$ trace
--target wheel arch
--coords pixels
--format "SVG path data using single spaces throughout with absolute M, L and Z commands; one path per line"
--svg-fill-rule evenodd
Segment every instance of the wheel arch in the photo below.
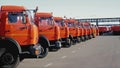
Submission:
M 18 48 L 16 49 L 19 54 L 22 53 L 22 50 L 18 42 L 15 40 L 11 38 L 7 37 L 0 37 L 0 44 L 8 44 L 6 43 L 11 44 L 15 45 L 14 46 L 10 45 L 13 46 L 11 47 Z M 2 45 L 4 46 L 1 45 L 0 47 L 8 47 L 6 46 Z
M 45 36 L 41 35 L 40 35 L 39 39 L 39 43 L 40 43 L 44 41 L 47 45 L 44 46 L 46 47 L 50 47 L 50 42 L 49 41 Z M 42 45 L 41 44 L 41 46 L 42 46 Z

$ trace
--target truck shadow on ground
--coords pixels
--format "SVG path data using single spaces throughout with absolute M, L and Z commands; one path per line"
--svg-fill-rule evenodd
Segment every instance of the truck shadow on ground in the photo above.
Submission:
M 20 62 L 21 62 L 25 59 L 37 59 L 37 57 L 32 55 L 28 53 L 24 53 L 26 54 L 21 54 L 20 57 Z M 53 50 L 49 50 L 49 52 L 56 52 L 60 50 L 58 49 L 51 49 Z M 42 59 L 41 57 L 40 59 Z
M 36 57 L 29 54 L 21 54 L 20 58 L 20 62 L 21 62 L 25 59 L 35 59 Z

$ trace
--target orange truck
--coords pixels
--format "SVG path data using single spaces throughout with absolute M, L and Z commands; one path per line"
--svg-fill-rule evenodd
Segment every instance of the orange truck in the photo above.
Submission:
M 42 44 L 47 44 L 49 46 L 49 50 L 57 50 L 61 48 L 60 35 L 60 30 L 59 26 L 56 25 L 54 20 L 53 17 L 52 13 L 44 12 L 37 12 L 35 15 L 35 24 L 37 25 L 39 33 L 39 37 L 42 39 L 41 42 L 46 42 Z
M 114 35 L 120 35 L 120 25 L 115 25 L 117 26 L 111 26 L 111 30 Z
M 98 26 L 97 26 L 93 24 L 91 24 L 92 31 L 94 35 L 94 37 L 99 36 L 99 30 Z
M 74 19 L 66 19 L 64 20 L 66 24 L 69 28 L 70 35 L 72 40 L 72 42 L 74 45 L 77 41 L 79 43 L 81 40 L 79 36 L 80 36 L 80 32 L 78 27 L 76 25 L 76 20 Z
M 89 25 L 91 29 L 91 34 L 90 32 L 91 38 L 95 38 L 98 34 L 98 28 L 94 25 L 91 24 Z
M 81 26 L 83 27 L 85 32 L 84 35 L 85 39 L 88 39 L 95 38 L 97 34 L 96 30 L 97 32 L 97 28 L 93 26 L 88 22 L 81 22 Z
M 69 33 L 69 28 L 65 25 L 64 20 L 62 17 L 54 17 L 54 19 L 56 23 L 60 28 L 60 32 L 61 42 L 63 45 L 64 46 L 66 47 L 70 47 L 72 43 L 71 44 L 71 39 Z
M 17 66 L 19 62 L 21 54 L 26 53 L 28 53 L 37 57 L 43 57 L 47 54 L 47 50 L 44 54 L 45 48 L 43 47 L 47 46 L 45 44 L 43 45 L 39 42 L 41 42 L 38 35 L 38 29 L 36 25 L 34 23 L 33 25 L 33 20 L 31 15 L 30 12 L 32 10 L 26 9 L 26 8 L 22 6 L 8 5 L 3 5 L 5 6 L 1 6 L 0 15 L 0 45 L 1 43 L 0 48 L 0 67 L 2 67 L 13 68 Z M 34 12 L 38 11 L 36 10 L 38 9 L 34 10 Z
M 81 26 L 79 21 L 76 20 L 76 25 L 79 29 L 79 33 L 80 41 L 84 41 L 84 30 Z
M 77 25 L 79 28 L 80 33 L 80 37 L 81 41 L 85 41 L 84 35 L 85 37 L 86 31 L 84 27 L 83 29 L 83 27 L 79 21 L 78 21 Z

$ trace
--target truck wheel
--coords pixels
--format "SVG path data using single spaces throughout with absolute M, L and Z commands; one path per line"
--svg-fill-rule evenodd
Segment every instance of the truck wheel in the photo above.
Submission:
M 68 38 L 66 39 L 66 43 L 65 47 L 68 47 L 66 48 L 71 47 L 72 43 L 72 41 Z
M 48 51 L 49 51 L 47 47 L 43 46 L 41 46 L 41 51 L 39 55 L 39 58 L 43 58 L 47 56 L 48 55 Z
M 84 36 L 81 36 L 81 40 L 84 41 L 85 41 L 85 40 Z
M 92 37 L 95 38 L 94 34 L 92 34 Z
M 88 39 L 92 39 L 91 33 L 88 37 L 90 38 Z
M 60 41 L 56 41 L 54 45 L 55 46 L 50 46 L 49 49 L 49 51 L 57 51 L 62 48 L 60 47 L 62 46 Z
M 103 32 L 98 33 L 101 35 L 103 35 Z
M 88 40 L 88 36 L 86 34 L 85 36 L 85 40 Z
M 62 46 L 60 41 L 56 41 L 55 44 L 55 48 L 57 49 L 61 49 L 61 45 Z
M 76 37 L 78 43 L 82 42 L 81 41 L 80 37 Z
M 45 45 L 45 43 L 44 45 L 42 41 L 39 45 L 39 43 L 35 45 L 30 47 L 29 51 L 31 55 L 32 56 L 36 58 L 43 58 L 47 56 L 48 52 L 48 48 L 46 46 L 42 46 Z M 40 46 L 40 44 L 41 44 L 41 45 Z
M 13 51 L 9 49 L 6 49 L 5 53 L 0 57 L 0 67 L 5 68 L 16 68 L 20 61 L 20 57 L 19 57 L 18 53 L 16 53 L 13 49 Z
M 72 44 L 73 45 L 75 45 L 77 41 L 76 36 L 74 39 L 73 37 Z

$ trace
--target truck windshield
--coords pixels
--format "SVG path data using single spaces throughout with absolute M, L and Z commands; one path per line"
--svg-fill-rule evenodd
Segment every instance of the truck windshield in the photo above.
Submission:
M 23 23 L 24 17 L 23 19 L 24 15 L 23 12 L 9 12 L 8 15 L 8 19 L 9 23 L 17 23 L 18 21 L 22 21 Z
M 64 20 L 59 20 L 61 21 L 55 21 L 58 26 L 65 26 Z
M 43 25 L 41 24 L 46 25 L 53 25 L 53 19 L 51 17 L 45 18 L 46 17 L 41 17 L 40 20 L 40 24 Z
M 75 23 L 69 22 L 68 25 L 68 27 L 75 27 L 77 25 Z

